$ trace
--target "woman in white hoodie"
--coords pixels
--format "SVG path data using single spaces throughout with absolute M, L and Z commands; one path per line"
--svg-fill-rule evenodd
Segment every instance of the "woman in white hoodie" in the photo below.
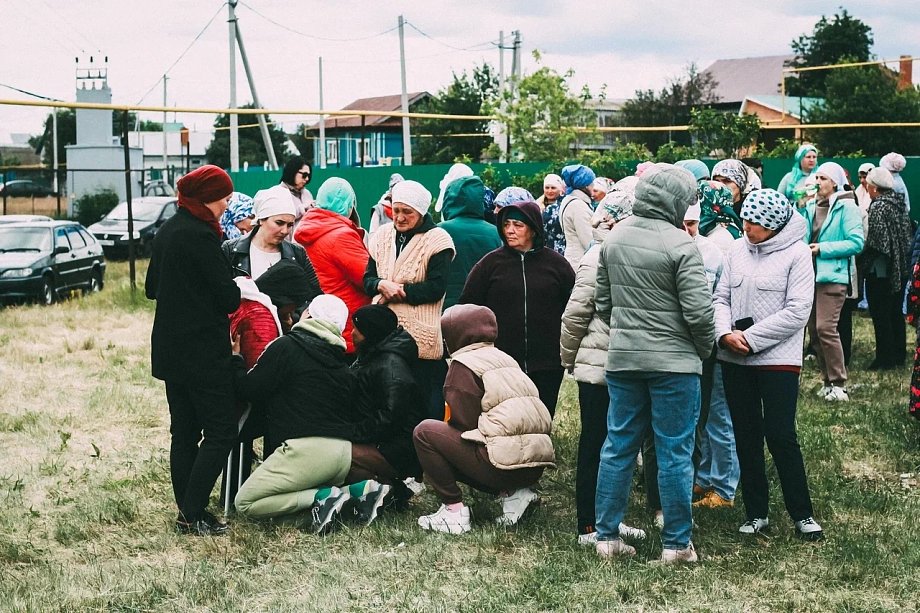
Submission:
M 765 438 L 778 472 L 786 506 L 799 536 L 810 539 L 821 538 L 822 528 L 815 522 L 803 460 L 795 428 L 795 423 L 804 334 L 814 298 L 814 274 L 811 252 L 803 241 L 808 225 L 783 195 L 772 189 L 754 191 L 745 198 L 741 211 L 745 236 L 735 244 L 724 262 L 722 276 L 714 296 L 716 336 L 719 347 L 718 357 L 722 364 L 724 386 L 735 434 L 746 520 L 739 530 L 742 534 L 754 534 L 768 529 L 768 487 L 763 450 Z

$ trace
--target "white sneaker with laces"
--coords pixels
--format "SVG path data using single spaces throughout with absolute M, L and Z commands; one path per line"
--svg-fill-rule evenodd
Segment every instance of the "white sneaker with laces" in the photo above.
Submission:
M 687 548 L 679 550 L 667 549 L 663 549 L 659 563 L 664 564 L 694 563 L 698 562 L 698 556 L 692 543 L 690 541 Z
M 664 526 L 664 522 L 663 513 L 657 511 L 654 518 L 654 525 L 661 530 Z
M 627 544 L 621 539 L 597 541 L 596 546 L 596 551 L 599 556 L 603 558 L 609 558 L 625 556 L 634 556 L 636 552 L 635 548 Z
M 817 393 L 818 398 L 826 398 L 827 394 L 831 391 L 832 387 L 833 386 L 826 385 L 821 387 Z
M 820 540 L 823 536 L 822 527 L 811 517 L 810 517 L 794 522 L 797 534 L 801 538 L 808 540 Z
M 584 534 L 578 534 L 578 544 L 582 546 L 591 546 L 596 545 L 597 541 L 597 532 L 592 532 Z
M 539 504 L 540 498 L 538 494 L 529 488 L 523 488 L 516 491 L 511 495 L 502 497 L 502 508 L 503 514 L 496 519 L 496 523 L 500 526 L 510 527 L 516 525 L 527 511 L 531 504 Z
M 642 540 L 646 538 L 646 534 L 644 530 L 626 525 L 627 524 L 621 522 L 618 527 L 618 530 L 620 537 L 636 540 Z
M 413 495 L 417 495 L 421 493 L 425 488 L 425 484 L 423 482 L 417 481 L 414 477 L 410 477 L 406 479 L 405 478 L 404 483 L 408 489 L 412 492 Z
M 459 512 L 450 512 L 443 503 L 436 513 L 424 516 L 418 517 L 418 523 L 421 528 L 426 530 L 430 530 L 452 534 L 462 534 L 468 532 L 471 528 L 470 510 L 466 505 L 462 506 Z
M 746 521 L 739 529 L 739 533 L 751 535 L 767 531 L 769 528 L 769 520 L 766 518 L 755 518 L 755 519 Z
M 846 388 L 834 385 L 832 385 L 824 398 L 826 401 L 833 402 L 848 402 L 849 400 L 848 394 Z

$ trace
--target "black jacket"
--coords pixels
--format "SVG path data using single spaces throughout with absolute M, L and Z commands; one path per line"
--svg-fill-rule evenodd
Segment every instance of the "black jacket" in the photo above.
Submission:
M 385 339 L 366 352 L 360 351 L 357 359 L 351 368 L 357 377 L 358 389 L 356 403 L 369 428 L 381 454 L 398 472 L 401 477 L 420 476 L 421 472 L 412 437 L 414 428 L 426 417 L 427 404 L 412 374 L 412 367 L 418 359 L 418 347 L 416 341 L 400 326 Z
M 233 313 L 240 305 L 241 296 L 226 260 L 221 254 L 219 238 L 210 227 L 183 208 L 179 208 L 178 212 L 163 225 L 157 235 L 147 273 L 145 291 L 147 298 L 157 301 L 151 344 L 152 375 L 158 379 L 217 384 L 227 384 L 231 371 L 231 351 L 228 314 Z
M 221 246 L 224 256 L 232 268 L 234 276 L 251 276 L 250 248 L 253 236 L 258 232 L 258 226 L 254 226 L 252 232 L 236 239 L 224 242 Z M 281 247 L 281 259 L 288 259 L 293 260 L 302 267 L 307 276 L 313 293 L 307 300 L 308 304 L 314 298 L 322 293 L 315 270 L 304 249 L 301 245 L 283 240 Z
M 266 412 L 268 440 L 273 448 L 285 440 L 315 436 L 342 439 L 360 443 L 371 442 L 369 430 L 359 424 L 360 418 L 353 401 L 357 380 L 345 361 L 344 348 L 334 346 L 296 326 L 292 331 L 272 342 L 265 350 L 254 367 L 247 374 L 243 357 L 234 355 L 237 393 Z

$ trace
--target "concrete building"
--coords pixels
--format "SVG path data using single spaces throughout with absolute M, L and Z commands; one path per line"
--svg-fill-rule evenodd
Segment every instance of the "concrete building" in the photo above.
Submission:
M 67 212 L 72 215 L 75 201 L 85 195 L 107 190 L 114 191 L 122 202 L 126 199 L 125 168 L 124 150 L 120 138 L 113 136 L 112 112 L 108 110 L 76 109 L 77 144 L 67 146 Z M 80 68 L 78 63 L 76 82 L 76 102 L 111 104 L 113 95 L 107 83 L 107 68 Z M 143 151 L 136 146 L 129 149 L 130 168 L 143 169 Z M 132 195 L 138 198 L 141 194 L 143 171 L 131 172 Z
M 174 178 L 185 174 L 186 163 L 193 170 L 207 163 L 205 153 L 214 136 L 213 132 L 189 132 L 189 146 L 188 153 L 181 143 L 181 135 L 178 129 L 173 131 L 167 131 L 166 156 L 166 168 Z M 142 166 L 146 172 L 146 181 L 161 179 L 164 166 L 163 147 L 164 149 L 163 133 L 158 131 L 131 131 L 129 135 L 129 144 L 133 147 L 137 147 L 143 150 L 143 162 Z M 170 184 L 174 184 L 174 180 L 170 180 Z

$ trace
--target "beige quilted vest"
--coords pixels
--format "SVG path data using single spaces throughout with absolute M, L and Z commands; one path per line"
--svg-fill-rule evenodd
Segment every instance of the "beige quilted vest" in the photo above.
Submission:
M 521 369 L 515 360 L 489 343 L 478 343 L 464 348 L 452 355 L 452 359 L 463 364 L 481 378 L 485 392 L 481 402 L 482 412 L 478 421 L 478 428 L 463 433 L 462 438 L 485 445 L 491 462 L 497 469 L 508 470 L 529 467 L 555 467 L 554 449 L 549 435 L 552 427 L 552 419 L 544 404 L 540 401 L 537 388 Z
M 380 228 L 374 235 L 370 252 L 376 263 L 379 278 L 399 283 L 410 284 L 424 281 L 430 257 L 435 254 L 448 249 L 455 255 L 455 247 L 449 234 L 441 228 L 435 228 L 421 234 L 414 235 L 404 247 L 397 259 L 395 255 L 395 225 L 389 224 Z M 404 303 L 387 303 L 388 307 L 397 315 L 400 324 L 418 343 L 420 359 L 435 360 L 443 357 L 443 344 L 440 327 L 440 320 L 444 296 L 442 295 L 439 301 L 420 305 L 411 305 Z M 376 305 L 383 298 L 378 294 L 372 301 Z

